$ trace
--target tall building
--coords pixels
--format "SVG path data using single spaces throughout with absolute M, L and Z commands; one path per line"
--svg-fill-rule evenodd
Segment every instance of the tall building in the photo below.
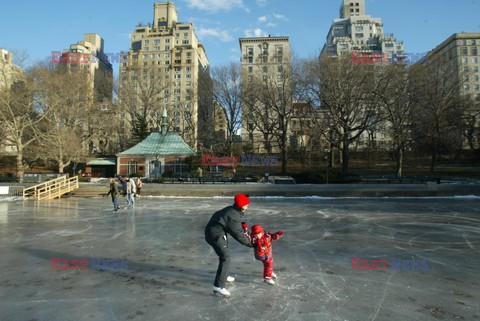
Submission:
M 88 119 L 81 122 L 82 129 L 84 133 L 83 149 L 90 154 L 98 154 L 102 155 L 111 154 L 115 152 L 120 139 L 112 133 L 112 126 L 117 122 L 120 116 L 115 110 L 111 110 L 111 106 L 113 90 L 113 70 L 112 66 L 104 52 L 104 41 L 102 37 L 95 33 L 84 34 L 84 38 L 76 43 L 70 45 L 68 49 L 63 50 L 60 57 L 56 57 L 54 51 L 53 62 L 58 62 L 59 67 L 71 71 L 84 71 L 90 88 L 90 92 L 88 96 L 91 105 L 86 116 Z
M 13 54 L 6 49 L 0 48 L 0 88 L 4 86 L 11 86 L 14 81 L 20 77 L 23 73 L 22 69 L 14 64 L 13 63 Z
M 257 89 L 267 86 L 271 90 L 275 88 L 289 88 L 288 83 L 290 80 L 290 45 L 288 36 L 270 36 L 266 37 L 262 37 L 240 38 L 242 83 L 245 83 L 244 88 L 252 89 L 251 83 L 258 84 Z M 278 144 L 269 132 L 273 132 L 278 131 L 278 124 L 270 124 L 271 119 L 278 119 L 278 115 L 274 115 L 274 111 L 268 107 L 266 103 L 258 102 L 254 107 L 245 101 L 242 104 L 242 143 L 251 143 L 255 152 L 259 153 L 272 152 L 278 152 Z M 277 92 L 276 95 L 291 95 L 291 92 Z M 291 97 L 288 97 L 289 103 L 291 105 Z M 266 129 L 269 125 L 270 130 Z M 276 102 L 270 102 L 271 105 Z
M 478 98 L 480 95 L 480 86 L 479 71 L 480 65 L 479 61 L 480 33 L 455 33 L 431 51 L 428 53 L 426 61 L 430 63 L 438 62 L 442 65 L 447 65 L 454 69 L 460 77 L 463 77 L 462 84 L 460 88 L 460 93 L 472 98 Z
M 326 42 L 321 53 L 333 56 L 344 56 L 349 55 L 353 52 L 359 52 L 365 54 L 386 54 L 385 58 L 389 61 L 401 59 L 405 58 L 403 42 L 398 42 L 393 35 L 384 33 L 384 26 L 381 18 L 373 18 L 366 14 L 365 0 L 342 0 L 339 14 L 340 18 L 334 20 L 328 33 Z
M 71 70 L 80 69 L 86 70 L 91 84 L 92 93 L 96 101 L 111 101 L 112 97 L 113 83 L 113 69 L 104 52 L 104 41 L 99 34 L 91 33 L 89 34 L 84 34 L 84 39 L 74 44 L 70 45 L 69 49 L 65 49 L 63 52 L 59 62 L 66 66 Z
M 8 91 L 15 82 L 21 80 L 24 75 L 22 69 L 13 63 L 13 54 L 6 49 L 0 48 L 0 95 L 4 95 L 4 91 Z M 11 143 L 12 139 L 7 138 L 11 138 L 4 130 L 6 125 L 2 124 L 3 130 L 0 130 L 0 155 L 6 154 L 9 155 L 15 155 L 17 151 L 16 147 Z
M 480 103 L 480 74 L 479 70 L 480 66 L 480 57 L 479 53 L 480 45 L 480 33 L 455 33 L 428 53 L 426 61 L 429 64 L 437 64 L 447 67 L 451 72 L 459 77 L 458 80 L 460 85 L 458 89 L 458 94 L 472 101 L 472 110 L 470 110 L 470 115 L 465 118 L 469 119 L 467 129 L 470 133 L 465 136 L 464 147 L 466 149 L 474 148 L 480 146 L 480 116 L 478 107 Z
M 153 23 L 146 25 L 138 25 L 131 34 L 130 51 L 121 54 L 119 97 L 121 102 L 127 110 L 127 114 L 130 118 L 129 123 L 132 124 L 137 121 L 135 113 L 147 114 L 149 127 L 154 129 L 159 127 L 161 111 L 165 108 L 171 116 L 170 127 L 177 131 L 187 143 L 195 149 L 197 148 L 198 132 L 198 82 L 199 71 L 208 67 L 209 63 L 203 46 L 198 40 L 192 23 L 179 22 L 177 10 L 173 2 L 159 2 L 154 4 L 154 12 Z

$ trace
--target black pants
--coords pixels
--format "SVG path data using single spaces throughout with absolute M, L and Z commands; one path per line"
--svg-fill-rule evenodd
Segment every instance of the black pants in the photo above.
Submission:
M 228 276 L 230 264 L 230 249 L 228 245 L 228 241 L 224 237 L 220 237 L 220 238 L 216 240 L 212 240 L 212 239 L 206 236 L 206 241 L 212 246 L 219 258 L 219 263 L 214 283 L 215 287 L 225 288 L 226 281 Z

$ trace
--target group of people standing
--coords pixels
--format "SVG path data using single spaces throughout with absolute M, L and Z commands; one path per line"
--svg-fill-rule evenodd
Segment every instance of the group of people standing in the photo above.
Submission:
M 120 195 L 120 189 L 125 192 L 127 206 L 135 207 L 135 197 L 139 197 L 141 190 L 142 186 L 142 182 L 140 178 L 136 178 L 136 179 L 128 177 L 118 177 L 119 181 L 121 185 L 121 189 L 114 178 L 109 179 L 110 186 L 109 191 L 106 196 L 111 195 L 113 206 L 114 204 L 114 212 L 118 211 L 119 207 L 118 198 Z

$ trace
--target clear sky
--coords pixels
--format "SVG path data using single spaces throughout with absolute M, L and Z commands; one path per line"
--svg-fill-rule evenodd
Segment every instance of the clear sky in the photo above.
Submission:
M 325 43 L 325 39 L 334 18 L 338 18 L 341 0 L 175 0 L 180 22 L 192 22 L 199 38 L 206 48 L 207 56 L 212 67 L 240 60 L 238 37 L 269 35 L 278 36 L 289 36 L 292 49 L 300 58 L 311 57 L 318 54 Z M 60 51 L 83 39 L 83 33 L 98 33 L 105 40 L 105 53 L 116 53 L 129 50 L 129 35 L 140 21 L 145 24 L 153 21 L 153 1 L 143 0 L 54 1 L 48 0 L 2 0 L 0 15 L 0 48 L 26 50 L 29 55 L 26 65 L 51 57 L 51 51 Z M 429 51 L 456 32 L 480 32 L 480 0 L 366 0 L 367 14 L 373 17 L 382 18 L 386 33 L 394 34 L 398 40 L 404 42 L 406 52 L 421 53 Z M 113 66 L 115 74 L 118 74 L 119 64 Z

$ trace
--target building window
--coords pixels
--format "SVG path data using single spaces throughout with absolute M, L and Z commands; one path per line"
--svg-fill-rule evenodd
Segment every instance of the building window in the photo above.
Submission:
M 165 50 L 170 50 L 170 46 L 166 45 L 168 46 L 165 46 Z
M 147 45 L 149 44 L 149 40 L 144 40 L 144 44 Z
M 355 29 L 357 31 L 363 31 L 363 26 L 356 26 Z
M 137 162 L 135 161 L 129 161 L 128 164 L 128 174 L 131 175 L 137 173 Z
M 462 61 L 464 64 L 468 64 L 468 58 L 463 58 Z
M 170 39 L 165 39 L 165 43 L 170 43 Z
M 248 57 L 248 63 L 253 63 L 253 57 Z
M 248 66 L 248 72 L 251 73 L 253 72 L 253 67 L 252 66 Z
M 189 44 L 189 40 L 183 40 L 182 43 L 184 45 L 188 45 Z
M 356 32 L 355 37 L 359 38 L 363 38 L 364 36 L 364 34 L 362 33 L 357 33 Z
M 473 64 L 477 64 L 478 62 L 478 58 L 476 57 L 474 58 L 472 58 L 472 62 Z
M 155 39 L 154 42 L 154 44 L 160 44 L 160 40 L 159 39 Z
M 477 47 L 472 47 L 471 49 L 471 53 L 473 56 L 477 56 L 478 55 L 478 51 Z
M 191 77 L 191 74 L 187 74 L 186 77 L 188 79 L 192 78 Z
M 468 48 L 467 47 L 463 47 L 462 50 L 462 55 L 464 56 L 468 55 Z

